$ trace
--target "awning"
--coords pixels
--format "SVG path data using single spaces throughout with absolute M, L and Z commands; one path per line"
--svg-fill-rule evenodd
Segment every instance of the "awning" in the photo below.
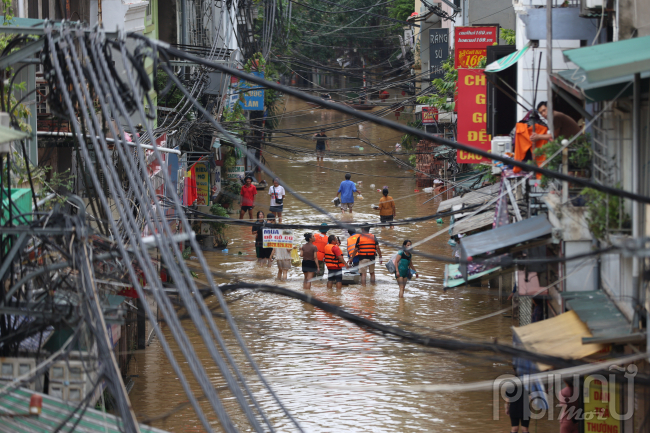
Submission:
M 0 125 L 0 144 L 18 140 L 30 137 L 29 133 L 22 132 L 22 131 Z
M 445 264 L 445 270 L 443 288 L 445 289 L 457 287 L 466 283 L 461 272 L 460 273 L 459 264 Z M 500 270 L 502 267 L 495 267 L 469 276 L 468 281 L 480 279 L 484 276 L 488 275 Z
M 471 231 L 491 227 L 494 221 L 494 207 L 490 211 L 481 213 L 461 220 L 455 223 L 451 230 L 451 236 L 455 236 L 459 234 L 463 234 Z
M 546 236 L 552 235 L 552 226 L 545 215 L 541 215 L 531 218 L 522 221 L 500 227 L 463 238 L 460 241 L 461 257 L 461 271 L 466 278 L 467 275 L 467 267 L 466 260 L 486 253 L 495 251 Z
M 592 82 L 588 81 L 586 72 L 579 67 L 578 69 L 565 70 L 552 74 L 551 78 L 553 83 L 577 98 L 591 102 L 596 102 L 615 99 L 619 94 L 619 97 L 626 97 L 631 95 L 633 89 L 630 85 L 622 94 L 621 92 L 633 79 L 633 75 L 628 74 L 617 78 Z M 646 79 L 650 77 L 650 72 L 641 73 L 642 83 L 641 81 L 642 93 L 648 91 L 648 83 Z
M 597 45 L 563 51 L 564 56 L 583 70 L 589 83 L 594 83 L 606 80 L 615 79 L 643 72 L 650 71 L 650 36 L 646 36 Z
M 495 195 L 499 192 L 500 184 L 496 184 L 478 189 L 467 193 L 462 196 L 458 196 L 441 202 L 438 207 L 437 212 L 447 212 L 454 206 L 460 204 L 467 206 L 478 204 L 483 204 L 494 198 Z
M 512 53 L 502 58 L 495 61 L 486 67 L 484 72 L 489 73 L 499 72 L 504 70 L 517 63 L 528 50 L 532 46 L 530 41 L 520 50 Z
M 622 343 L 644 342 L 646 338 L 645 334 L 633 332 L 630 324 L 626 318 L 605 292 L 601 290 L 596 291 L 576 292 L 562 292 L 561 296 L 565 300 L 568 307 L 575 312 L 591 331 L 592 335 L 584 338 L 582 342 L 587 343 L 595 342 L 602 343 Z
M 2 417 L 2 426 L 0 430 L 20 432 L 25 431 L 40 431 L 47 432 L 52 431 L 58 425 L 65 422 L 63 430 L 67 430 L 80 420 L 77 430 L 87 432 L 118 433 L 123 430 L 123 422 L 113 415 L 90 408 L 71 414 L 77 407 L 78 403 L 64 401 L 54 397 L 36 392 L 23 388 L 18 388 L 9 393 L 4 394 L 0 396 L 0 415 L 9 413 L 16 414 L 28 414 L 31 395 L 36 394 L 42 396 L 42 410 L 40 416 L 8 417 Z M 140 424 L 140 431 L 144 433 L 166 433 L 163 430 Z M 70 414 L 71 418 L 67 419 Z
M 514 327 L 515 340 L 520 343 L 527 350 L 546 355 L 572 359 L 581 359 L 594 354 L 606 348 L 603 344 L 583 344 L 582 339 L 593 336 L 586 324 L 582 322 L 577 313 L 572 310 L 555 317 L 520 327 Z M 551 366 L 538 364 L 540 371 L 549 370 Z

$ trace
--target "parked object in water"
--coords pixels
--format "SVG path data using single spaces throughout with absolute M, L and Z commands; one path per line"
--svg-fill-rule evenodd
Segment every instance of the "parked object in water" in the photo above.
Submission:
M 352 271 L 345 270 L 344 269 L 342 278 L 342 282 L 344 285 L 355 284 L 359 284 L 361 279 L 361 274 L 356 271 Z

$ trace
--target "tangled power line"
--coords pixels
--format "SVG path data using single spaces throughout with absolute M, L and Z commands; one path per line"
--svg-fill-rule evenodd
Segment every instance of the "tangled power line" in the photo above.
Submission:
M 23 263 L 24 249 L 37 244 L 59 255 L 63 261 L 23 270 L 20 265 L 12 265 L 12 284 L 7 292 L 3 287 L 2 306 L 39 304 L 45 312 L 57 313 L 77 329 L 60 351 L 52 355 L 31 374 L 1 389 L 0 395 L 32 379 L 56 360 L 69 355 L 74 342 L 81 338 L 92 338 L 97 348 L 94 361 L 111 359 L 96 369 L 95 387 L 104 379 L 116 400 L 116 407 L 126 431 L 138 431 L 138 421 L 130 405 L 106 332 L 106 312 L 102 308 L 101 297 L 107 290 L 101 281 L 128 281 L 142 300 L 150 293 L 158 305 L 170 333 L 162 333 L 156 315 L 146 301 L 141 304 L 166 356 L 202 426 L 208 431 L 212 429 L 207 412 L 216 413 L 224 432 L 237 431 L 232 415 L 226 410 L 223 399 L 211 383 L 204 360 L 199 357 L 188 336 L 194 331 L 208 352 L 208 361 L 217 366 L 238 406 L 253 431 L 260 432 L 277 430 L 252 390 L 253 383 L 267 390 L 277 409 L 281 410 L 299 432 L 303 429 L 274 391 L 249 351 L 223 294 L 238 290 L 260 291 L 299 299 L 373 332 L 398 338 L 405 342 L 449 351 L 484 352 L 506 357 L 515 356 L 564 368 L 579 366 L 581 362 L 543 355 L 506 345 L 419 334 L 365 318 L 307 295 L 276 286 L 240 282 L 219 286 L 209 277 L 205 288 L 198 285 L 177 243 L 188 240 L 198 259 L 198 268 L 206 275 L 213 275 L 194 236 L 184 208 L 174 190 L 165 201 L 159 196 L 147 170 L 147 162 L 153 159 L 164 165 L 166 161 L 157 146 L 148 151 L 141 145 L 160 134 L 161 129 L 154 130 L 144 103 L 153 87 L 145 68 L 145 61 L 153 61 L 155 71 L 162 68 L 184 96 L 183 110 L 196 110 L 212 128 L 220 132 L 257 164 L 255 157 L 198 103 L 196 88 L 187 89 L 175 75 L 169 60 L 173 57 L 197 62 L 208 69 L 217 70 L 356 117 L 356 121 L 370 121 L 457 149 L 462 149 L 498 160 L 494 155 L 484 155 L 475 149 L 338 104 L 334 104 L 279 84 L 270 82 L 135 34 L 109 39 L 103 31 L 46 23 L 44 27 L 45 48 L 41 57 L 49 87 L 49 102 L 59 114 L 70 121 L 77 148 L 85 161 L 97 161 L 84 166 L 87 185 L 95 190 L 98 220 L 90 222 L 82 200 L 70 197 L 80 207 L 77 215 L 67 216 L 60 207 L 40 214 L 21 232 L 19 228 L 3 227 L 3 233 L 16 236 L 11 263 Z M 34 292 L 35 282 L 52 280 L 55 272 L 65 274 L 56 289 L 80 296 L 83 301 L 83 316 L 53 311 L 47 291 Z M 564 175 L 527 164 L 506 160 L 516 166 L 648 203 L 649 198 Z M 176 306 L 167 295 L 149 251 L 156 248 L 188 319 L 181 322 Z M 204 297 L 207 293 L 215 297 L 237 345 L 228 345 Z M 127 134 L 135 130 L 134 117 L 142 119 L 145 130 L 142 137 L 133 136 L 135 146 L 127 145 Z M 201 395 L 197 396 L 190 386 L 190 379 L 180 366 L 184 361 L 200 389 Z M 288 187 L 295 197 L 327 216 L 327 212 Z M 112 65 L 113 55 L 125 64 L 125 76 L 120 76 Z M 237 360 L 241 355 L 254 374 L 246 378 Z M 179 223 L 180 231 L 174 231 L 168 222 L 170 210 Z M 86 411 L 89 399 L 87 395 L 73 413 Z M 160 173 L 165 183 L 172 183 L 166 169 Z M 331 217 L 332 223 L 345 228 L 354 228 Z M 162 131 L 171 128 L 175 121 L 163 122 Z M 110 144 L 103 132 L 106 128 L 115 141 Z M 171 345 L 177 346 L 182 359 L 177 359 Z M 637 376 L 638 383 L 648 384 L 649 378 Z M 418 219 L 422 221 L 440 216 L 434 215 Z M 264 167 L 268 175 L 276 177 L 275 173 Z M 209 410 L 198 401 L 206 400 Z

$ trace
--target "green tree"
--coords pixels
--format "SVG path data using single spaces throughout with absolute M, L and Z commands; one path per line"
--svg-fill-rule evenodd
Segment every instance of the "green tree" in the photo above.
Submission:
M 413 0 L 398 0 L 390 6 L 388 10 L 388 16 L 392 18 L 404 21 L 414 12 L 415 5 Z
M 507 45 L 515 45 L 516 43 L 516 31 L 511 29 L 501 28 L 500 31 L 500 38 L 504 40 L 505 41 Z

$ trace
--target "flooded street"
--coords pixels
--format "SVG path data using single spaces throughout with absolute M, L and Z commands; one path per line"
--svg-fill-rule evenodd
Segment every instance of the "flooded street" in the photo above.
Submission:
M 311 432 L 508 432 L 510 423 L 499 400 L 499 420 L 493 420 L 492 392 L 461 392 L 429 393 L 409 391 L 408 386 L 428 384 L 459 384 L 491 379 L 512 371 L 506 361 L 486 354 L 463 354 L 429 349 L 377 335 L 301 302 L 276 295 L 239 292 L 226 295 L 241 332 L 267 380 L 304 429 Z M 398 298 L 398 284 L 384 266 L 377 264 L 377 284 L 344 286 L 341 291 L 327 290 L 325 280 L 312 284 L 312 294 L 321 300 L 341 306 L 361 316 L 433 336 L 433 329 L 446 327 L 505 308 L 487 287 L 443 290 L 444 263 L 414 257 L 414 266 L 420 274 L 407 285 L 404 299 Z M 316 166 L 316 156 L 291 156 L 270 147 L 269 152 L 284 156 L 265 155 L 269 167 L 303 196 L 340 217 L 331 203 L 345 174 L 331 169 L 361 173 L 351 175 L 365 198 L 356 200 L 352 222 L 379 222 L 378 212 L 370 209 L 382 195 L 376 191 L 386 185 L 397 206 L 397 219 L 435 214 L 438 201 L 424 202 L 433 196 L 416 190 L 414 175 L 385 156 L 361 156 L 376 150 L 355 140 L 331 141 L 332 150 L 360 153 L 361 157 L 326 158 L 322 168 Z M 129 396 L 139 419 L 168 415 L 150 424 L 174 432 L 204 431 L 191 407 L 180 407 L 187 399 L 156 338 L 144 352 L 137 353 L 129 366 L 135 385 Z M 246 281 L 276 284 L 277 265 L 264 269 L 255 264 L 254 238 L 249 227 L 230 227 L 228 253 L 212 252 L 204 253 L 211 266 Z M 347 119 L 337 112 L 311 109 L 301 102 L 289 100 L 279 128 L 310 128 Z M 511 318 L 500 315 L 445 331 L 485 341 L 511 342 Z M 448 227 L 448 219 L 442 224 L 433 220 L 372 231 L 381 239 L 400 245 L 406 238 L 416 242 Z M 392 150 L 402 134 L 366 123 L 326 132 L 328 136 L 357 136 L 360 129 L 367 139 L 388 152 Z M 284 203 L 283 222 L 289 224 L 322 223 L 330 219 L 289 194 Z M 295 431 L 288 419 L 258 381 L 250 380 L 252 390 L 279 431 Z M 433 254 L 452 256 L 446 231 L 416 248 Z M 219 391 L 229 412 L 240 415 L 234 421 L 240 429 L 248 428 L 244 415 L 236 410 L 237 403 L 229 391 Z M 299 267 L 291 267 L 285 287 L 302 292 L 303 275 Z M 531 422 L 531 431 L 551 432 L 560 430 L 557 421 Z M 274 138 L 277 142 L 314 149 L 316 142 L 297 138 Z M 255 210 L 268 211 L 269 199 L 268 190 L 258 192 Z M 232 350 L 247 377 L 255 377 L 240 352 Z M 226 385 L 216 366 L 211 366 L 215 388 Z M 201 400 L 217 431 L 221 427 L 205 401 Z M 191 341 L 199 354 L 204 347 L 195 332 Z M 382 246 L 384 259 L 396 251 Z M 372 389 L 386 387 L 404 387 L 404 391 Z M 235 347 L 232 335 L 224 330 L 225 338 Z M 208 354 L 204 351 L 204 365 L 211 365 Z M 347 238 L 342 229 L 329 232 Z M 223 330 L 228 327 L 223 319 L 216 319 Z M 303 231 L 296 230 L 296 237 L 303 241 Z M 173 343 L 178 359 L 185 361 Z M 349 389 L 365 385 L 368 390 Z M 209 306 L 215 307 L 216 301 L 212 298 Z M 195 394 L 202 395 L 196 383 Z

